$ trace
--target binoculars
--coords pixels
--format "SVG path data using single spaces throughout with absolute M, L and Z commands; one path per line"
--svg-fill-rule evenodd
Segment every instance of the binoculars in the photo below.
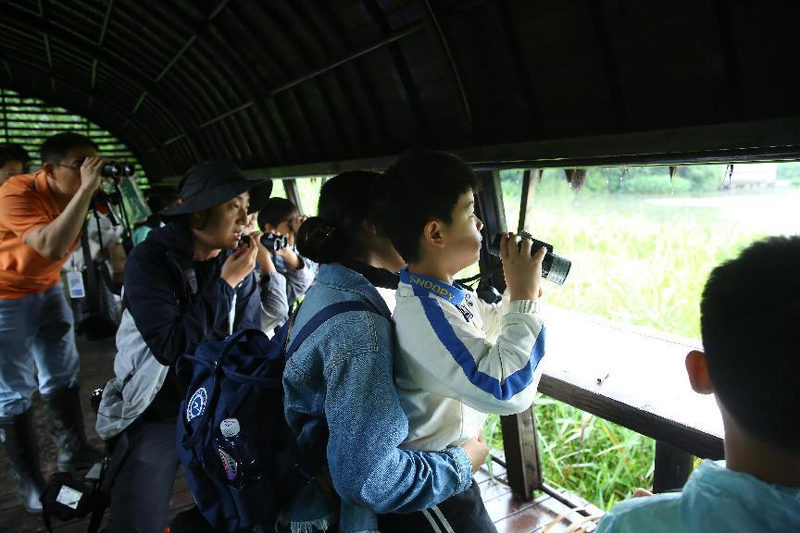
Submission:
M 287 237 L 274 234 L 275 233 L 263 233 L 260 239 L 262 244 L 266 249 L 271 251 L 276 252 L 280 250 L 289 246 Z
M 555 254 L 552 245 L 536 239 L 530 234 L 524 231 L 519 233 L 520 238 L 532 241 L 531 254 L 535 254 L 541 247 L 545 247 L 547 251 L 542 263 L 542 278 L 546 279 L 558 285 L 563 285 L 569 273 L 571 266 L 571 261 Z M 499 256 L 500 243 L 504 233 L 497 233 L 489 248 L 489 252 L 494 255 Z M 518 244 L 519 249 L 521 246 L 521 240 Z
M 101 177 L 114 178 L 131 177 L 135 172 L 134 164 L 115 161 L 111 161 L 103 164 L 101 168 Z

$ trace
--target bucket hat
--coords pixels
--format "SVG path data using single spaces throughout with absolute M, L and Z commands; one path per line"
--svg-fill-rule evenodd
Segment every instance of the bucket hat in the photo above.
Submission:
M 246 191 L 250 191 L 250 199 L 248 213 L 260 211 L 268 199 L 272 189 L 272 183 L 269 178 L 255 179 L 249 179 L 233 162 L 222 160 L 213 160 L 198 163 L 191 167 L 180 181 L 178 191 L 182 203 L 161 213 L 161 217 L 165 219 L 175 218 L 180 216 L 207 210 L 226 202 Z

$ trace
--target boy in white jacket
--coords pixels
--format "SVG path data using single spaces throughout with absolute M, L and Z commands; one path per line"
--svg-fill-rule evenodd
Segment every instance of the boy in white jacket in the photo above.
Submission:
M 471 290 L 454 285 L 453 276 L 479 259 L 482 223 L 474 214 L 474 192 L 479 184 L 471 167 L 456 157 L 445 153 L 416 151 L 404 154 L 387 171 L 384 195 L 386 205 L 379 211 L 379 224 L 408 265 L 401 273 L 394 316 L 396 327 L 395 379 L 401 403 L 409 419 L 409 433 L 402 446 L 413 450 L 436 451 L 461 444 L 480 432 L 488 414 L 515 414 L 531 406 L 541 373 L 540 363 L 544 353 L 544 325 L 537 312 L 544 248 L 531 255 L 531 241 L 518 242 L 513 232 L 503 237 L 500 248 L 508 290 L 501 304 L 486 304 Z M 472 488 L 423 513 L 386 516 L 381 522 L 381 532 L 440 530 L 448 531 L 496 531 L 483 506 L 477 483 Z

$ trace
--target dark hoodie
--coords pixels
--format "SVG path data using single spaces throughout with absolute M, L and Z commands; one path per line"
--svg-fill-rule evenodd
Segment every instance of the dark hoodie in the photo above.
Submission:
M 199 343 L 223 339 L 228 335 L 231 306 L 235 293 L 236 309 L 233 330 L 244 328 L 259 328 L 261 317 L 260 292 L 252 272 L 234 290 L 220 276 L 222 266 L 231 251 L 225 249 L 215 258 L 205 261 L 194 261 L 193 237 L 190 227 L 182 222 L 172 222 L 166 226 L 152 231 L 144 242 L 135 247 L 127 260 L 125 269 L 123 305 L 128 309 L 145 342 L 161 364 L 172 367 L 164 384 L 151 405 L 142 416 L 147 419 L 168 420 L 176 417 L 179 405 L 185 395 L 188 384 L 177 373 L 176 361 L 180 355 L 192 352 Z

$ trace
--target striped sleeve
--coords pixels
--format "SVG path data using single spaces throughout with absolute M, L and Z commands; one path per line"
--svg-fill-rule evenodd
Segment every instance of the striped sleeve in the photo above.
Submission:
M 515 301 L 509 304 L 508 310 L 501 318 L 500 333 L 495 343 L 488 341 L 484 333 L 463 318 L 457 309 L 435 298 L 421 297 L 411 299 L 402 311 L 395 313 L 398 342 L 406 363 L 414 379 L 422 389 L 458 400 L 483 413 L 512 414 L 522 412 L 532 404 L 537 384 L 541 375 L 540 363 L 544 353 L 545 334 L 543 324 L 538 314 L 519 312 Z

